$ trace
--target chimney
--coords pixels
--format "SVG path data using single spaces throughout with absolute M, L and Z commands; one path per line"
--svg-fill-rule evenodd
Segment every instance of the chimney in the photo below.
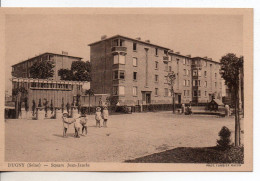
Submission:
M 206 59 L 209 57 L 206 56 L 202 58 Z
M 150 40 L 145 40 L 145 42 L 150 43 Z
M 135 39 L 140 41 L 141 39 L 141 37 L 138 37 Z
M 187 57 L 191 58 L 191 55 L 190 54 L 185 56 L 187 56 Z
M 101 38 L 101 40 L 103 40 L 107 38 L 107 35 L 102 35 Z
M 68 55 L 68 52 L 64 51 L 62 51 L 62 55 Z

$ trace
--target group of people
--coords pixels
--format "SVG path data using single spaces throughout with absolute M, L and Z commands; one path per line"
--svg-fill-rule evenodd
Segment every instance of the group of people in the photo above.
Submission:
M 74 126 L 75 132 L 74 137 L 76 138 L 80 138 L 80 129 L 82 134 L 82 136 L 88 135 L 87 134 L 87 124 L 88 118 L 86 114 L 84 113 L 79 114 L 75 116 L 73 117 L 75 118 L 71 118 L 67 117 L 69 116 L 67 111 L 64 111 L 63 114 L 62 118 L 63 126 L 63 137 L 67 137 L 67 132 L 69 128 L 69 127 L 72 123 Z M 102 128 L 101 127 L 101 120 L 103 120 L 103 127 L 107 127 L 108 116 L 109 116 L 108 110 L 106 106 L 105 106 L 101 113 L 101 107 L 97 107 L 96 110 L 95 117 L 96 123 L 96 127 Z

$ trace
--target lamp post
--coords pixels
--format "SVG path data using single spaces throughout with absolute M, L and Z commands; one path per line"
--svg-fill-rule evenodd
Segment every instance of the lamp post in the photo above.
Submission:
M 167 78 L 168 76 L 168 84 L 171 88 L 172 101 L 173 107 L 173 113 L 175 113 L 175 98 L 174 87 L 173 89 L 174 82 L 176 78 L 174 71 L 170 72 L 169 71 Z

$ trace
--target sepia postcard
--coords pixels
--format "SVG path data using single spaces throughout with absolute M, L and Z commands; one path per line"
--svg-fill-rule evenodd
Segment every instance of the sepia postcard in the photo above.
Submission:
M 0 8 L 0 42 L 1 77 L 0 166 L 0 171 L 253 171 L 253 9 L 187 8 Z

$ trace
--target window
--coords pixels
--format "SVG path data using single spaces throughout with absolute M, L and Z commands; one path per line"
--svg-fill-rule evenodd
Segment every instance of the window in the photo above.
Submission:
M 187 86 L 190 86 L 190 80 L 187 81 Z
M 197 97 L 197 90 L 194 90 L 193 92 L 193 96 L 196 97 Z
M 198 76 L 201 76 L 201 70 L 198 70 Z
M 198 71 L 197 70 L 193 70 L 193 76 L 198 76 Z
M 118 64 L 119 62 L 119 55 L 114 55 L 114 64 Z
M 168 77 L 166 76 L 164 76 L 164 83 L 167 84 L 168 84 Z
M 125 64 L 125 56 L 123 55 L 114 55 L 114 64 Z
M 113 95 L 118 95 L 118 86 L 113 86 Z
M 123 46 L 124 40 L 120 39 L 119 41 L 120 45 L 118 46 Z
M 186 90 L 184 90 L 184 96 L 186 96 Z
M 207 87 L 207 81 L 205 81 L 204 86 L 205 87 Z
M 183 81 L 183 86 L 186 86 L 186 80 Z
M 164 91 L 164 96 L 168 96 L 169 95 L 168 90 L 168 88 L 165 88 Z
M 187 92 L 187 96 L 189 96 L 190 92 L 189 90 L 185 91 Z
M 133 89 L 133 96 L 137 96 L 137 86 L 134 86 Z
M 123 86 L 119 86 L 119 95 L 125 95 L 125 87 Z
M 158 82 L 159 80 L 159 79 L 158 75 L 155 75 L 155 82 Z
M 158 48 L 155 48 L 155 54 L 157 57 L 158 53 Z
M 120 79 L 125 79 L 125 72 L 124 71 L 120 71 L 119 78 Z
M 207 91 L 205 91 L 205 97 L 207 97 Z
M 189 76 L 190 74 L 190 70 L 186 70 L 186 75 Z
M 125 64 L 125 56 L 123 55 L 119 55 L 119 64 Z
M 137 44 L 135 43 L 133 43 L 133 51 L 136 51 L 137 49 Z
M 155 88 L 155 96 L 158 96 L 158 88 Z
M 217 78 L 217 73 L 215 73 L 215 78 Z
M 163 70 L 168 71 L 168 63 L 164 63 L 165 65 L 165 69 Z
M 202 96 L 201 95 L 201 91 L 199 89 L 198 91 L 198 97 Z
M 207 61 L 204 61 L 204 67 L 207 67 Z
M 135 66 L 136 68 L 137 64 L 137 58 L 135 57 L 133 57 L 133 66 Z
M 173 71 L 172 70 L 172 67 L 170 65 L 169 67 L 169 72 Z
M 159 65 L 157 61 L 155 63 L 155 69 L 158 69 L 159 67 Z
M 186 73 L 186 69 L 184 69 L 184 75 L 186 75 L 187 71 Z
M 133 72 L 133 80 L 137 80 L 137 72 Z
M 186 59 L 184 57 L 183 62 L 184 66 L 186 63 Z
M 217 82 L 215 82 L 215 87 L 217 87 Z
M 207 77 L 207 71 L 204 71 L 204 77 Z
M 118 46 L 118 39 L 114 39 L 116 40 L 113 40 L 113 46 Z
M 125 71 L 121 70 L 117 71 L 119 70 L 115 71 L 114 70 L 114 74 L 113 79 L 120 79 L 124 80 L 125 78 Z
M 114 74 L 113 79 L 118 79 L 118 71 L 114 71 Z
M 200 86 L 200 80 L 193 80 L 193 86 Z

